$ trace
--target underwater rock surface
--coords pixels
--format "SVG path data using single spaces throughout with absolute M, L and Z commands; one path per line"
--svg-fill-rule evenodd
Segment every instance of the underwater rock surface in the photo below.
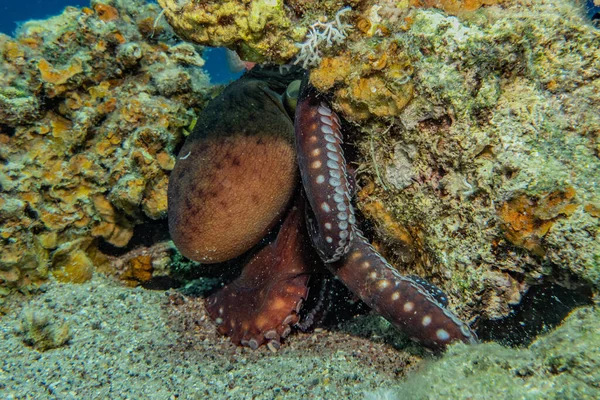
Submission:
M 166 192 L 169 172 L 174 166 L 173 150 L 210 92 L 208 78 L 202 70 L 201 48 L 180 41 L 166 25 L 153 25 L 160 11 L 157 6 L 139 1 L 108 1 L 83 9 L 68 7 L 61 15 L 42 21 L 29 21 L 20 28 L 15 38 L 0 34 L 0 247 L 0 285 L 19 287 L 45 280 L 50 272 L 63 281 L 82 282 L 90 279 L 94 268 L 112 268 L 106 258 L 96 250 L 100 238 L 116 247 L 127 246 L 135 225 L 166 217 Z
M 355 78 L 340 78 L 339 107 L 361 124 L 357 145 L 361 150 L 363 167 L 371 173 L 364 180 L 375 184 L 364 186 L 358 205 L 364 213 L 373 217 L 382 242 L 392 250 L 407 243 L 417 248 L 414 268 L 450 294 L 464 299 L 461 307 L 468 313 L 494 319 L 507 315 L 531 285 L 555 281 L 568 287 L 587 286 L 600 287 L 599 194 L 597 183 L 600 172 L 598 72 L 600 61 L 597 44 L 600 39 L 599 31 L 587 22 L 575 3 L 552 1 L 525 2 L 513 1 L 454 18 L 431 10 L 415 10 L 407 30 L 381 39 L 380 45 L 370 52 L 375 60 L 387 55 L 392 44 L 411 64 L 412 101 L 386 122 L 369 114 L 353 113 L 347 99 L 344 84 Z M 389 235 L 400 228 L 404 235 Z
M 441 360 L 430 363 L 426 368 L 407 380 L 394 395 L 398 398 L 426 399 L 443 398 L 463 399 L 508 398 L 520 398 L 527 399 L 544 398 L 548 399 L 563 398 L 592 399 L 600 397 L 600 309 L 588 307 L 573 311 L 554 332 L 540 337 L 526 349 L 509 349 L 494 343 L 487 343 L 473 347 L 455 346 Z
M 597 46 L 600 34 L 589 24 L 574 3 L 542 1 L 527 4 L 515 0 L 455 18 L 430 10 L 415 10 L 406 31 L 381 38 L 379 46 L 365 51 L 374 60 L 402 54 L 412 69 L 407 85 L 412 85 L 412 99 L 400 112 L 391 112 L 387 121 L 373 117 L 382 101 L 359 101 L 345 85 L 352 85 L 357 77 L 343 76 L 333 80 L 339 107 L 360 123 L 357 145 L 361 151 L 361 164 L 368 172 L 358 206 L 368 216 L 372 217 L 384 246 L 393 254 L 399 247 L 414 246 L 416 255 L 412 268 L 441 287 L 447 294 L 463 299 L 458 306 L 471 315 L 495 319 L 509 314 L 531 285 L 553 281 L 568 286 L 600 286 L 600 254 L 597 177 L 600 173 L 598 71 L 600 64 Z M 324 60 L 315 72 L 323 71 L 330 61 Z M 378 87 L 366 86 L 379 93 Z M 361 77 L 355 86 L 361 87 Z
M 356 206 L 371 222 L 377 248 L 406 274 L 423 275 L 448 294 L 451 307 L 477 327 L 477 319 L 492 320 L 509 316 L 533 285 L 555 284 L 597 295 L 600 288 L 600 157 L 600 31 L 589 20 L 579 2 L 558 0 L 444 1 L 437 10 L 424 1 L 351 1 L 293 2 L 206 2 L 223 8 L 223 17 L 208 24 L 217 27 L 202 44 L 227 44 L 249 60 L 295 62 L 312 26 L 317 33 L 311 47 L 312 84 L 330 94 L 333 107 L 347 122 L 344 133 L 353 147 L 360 188 Z M 143 315 L 142 303 L 159 308 L 162 294 L 111 286 L 102 300 L 96 299 L 94 272 L 117 274 L 132 285 L 152 277 L 154 269 L 172 265 L 172 246 L 164 242 L 115 258 L 102 253 L 100 243 L 122 249 L 132 240 L 135 228 L 165 220 L 167 183 L 178 145 L 213 91 L 202 69 L 201 47 L 179 40 L 165 21 L 186 38 L 196 40 L 175 22 L 176 7 L 196 7 L 199 2 L 161 0 L 167 19 L 158 19 L 160 7 L 140 1 L 105 0 L 83 9 L 67 8 L 61 16 L 25 24 L 15 38 L 0 36 L 0 297 L 18 289 L 26 293 L 52 276 L 66 282 L 84 282 L 82 286 L 52 286 L 62 297 L 87 298 L 84 309 L 92 315 L 102 301 L 110 307 L 116 294 L 130 299 L 107 315 L 122 335 L 119 354 L 135 364 L 157 355 L 157 349 L 140 343 L 158 343 L 158 354 L 170 354 L 183 335 L 188 351 L 175 354 L 163 373 L 181 379 L 176 387 L 191 385 L 190 393 L 216 394 L 193 390 L 199 375 L 210 374 L 193 360 L 186 364 L 194 371 L 181 371 L 180 357 L 195 357 L 219 343 L 240 359 L 223 367 L 223 347 L 208 356 L 223 391 L 230 377 L 241 379 L 261 369 L 267 377 L 255 387 L 234 386 L 240 395 L 261 393 L 338 394 L 351 384 L 360 392 L 389 386 L 420 361 L 367 339 L 359 352 L 347 351 L 338 336 L 328 333 L 314 335 L 301 350 L 312 355 L 300 359 L 291 343 L 285 361 L 241 353 L 220 341 L 209 322 L 199 328 L 189 319 L 177 334 Z M 558 330 L 536 340 L 527 350 L 506 349 L 496 344 L 452 347 L 446 356 L 398 390 L 412 390 L 424 381 L 435 385 L 422 399 L 435 392 L 472 397 L 482 392 L 477 385 L 495 380 L 517 391 L 524 380 L 548 397 L 560 397 L 558 386 L 570 397 L 597 397 L 597 310 L 575 310 Z M 37 353 L 25 345 L 18 328 L 3 327 L 1 383 L 17 395 L 27 381 L 13 381 L 19 362 L 27 372 Z M 71 342 L 56 340 L 58 360 L 82 341 L 77 324 L 68 323 Z M 10 299 L 0 301 L 3 325 L 19 320 Z M 135 348 L 129 345 L 132 318 L 140 318 L 144 334 Z M 366 367 L 382 357 L 397 374 L 381 376 Z M 464 382 L 447 383 L 442 376 L 454 367 L 464 374 Z M 333 28 L 343 31 L 344 40 L 329 45 L 323 33 Z M 488 366 L 489 375 L 469 375 L 479 364 Z M 108 375 L 97 376 L 100 395 L 105 393 Z M 94 341 L 101 322 L 96 321 L 87 338 Z M 279 374 L 299 359 L 294 375 Z M 115 342 L 106 341 L 95 354 L 100 366 L 102 350 Z M 350 372 L 359 370 L 374 380 L 363 381 Z M 154 357 L 151 365 L 158 371 L 164 358 Z M 64 314 L 72 314 L 80 305 L 65 305 Z M 200 329 L 213 329 L 211 335 L 194 336 Z M 298 383 L 299 375 L 308 381 L 308 390 Z M 149 382 L 145 393 L 160 393 Z M 377 356 L 365 352 L 371 346 L 377 347 Z M 240 17 L 248 29 L 236 29 Z M 42 394 L 48 390 L 32 377 Z M 331 391 L 317 392 L 332 381 Z M 65 377 L 80 373 L 75 367 Z M 536 391 L 514 393 L 534 396 Z M 336 362 L 323 361 L 337 354 Z M 339 14 L 348 5 L 352 10 Z
M 554 0 L 521 1 L 359 2 L 350 4 L 351 11 L 344 2 L 277 2 L 271 5 L 296 26 L 308 29 L 301 41 L 286 28 L 268 30 L 269 50 L 260 50 L 265 36 L 220 34 L 219 19 L 196 21 L 197 15 L 214 11 L 232 24 L 252 19 L 246 15 L 262 2 L 230 1 L 211 5 L 163 0 L 165 15 L 177 32 L 201 44 L 217 44 L 226 37 L 226 44 L 252 59 L 294 62 L 312 67 L 312 83 L 324 92 L 332 93 L 332 101 L 340 115 L 357 125 L 347 134 L 358 150 L 359 191 L 357 206 L 372 222 L 386 257 L 410 260 L 400 271 L 427 277 L 446 292 L 466 319 L 507 317 L 532 285 L 554 282 L 574 289 L 584 287 L 600 288 L 600 211 L 600 194 L 596 185 L 600 170 L 600 128 L 598 82 L 600 32 L 587 18 L 579 3 Z M 267 26 L 281 25 L 263 9 Z M 290 55 L 288 41 L 296 40 L 297 53 Z

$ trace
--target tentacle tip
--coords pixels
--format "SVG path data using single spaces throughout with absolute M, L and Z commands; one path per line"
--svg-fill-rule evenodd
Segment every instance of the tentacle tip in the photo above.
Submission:
M 281 345 L 281 344 L 279 341 L 275 340 L 271 340 L 267 343 L 267 347 L 271 352 L 275 353 L 280 349 Z

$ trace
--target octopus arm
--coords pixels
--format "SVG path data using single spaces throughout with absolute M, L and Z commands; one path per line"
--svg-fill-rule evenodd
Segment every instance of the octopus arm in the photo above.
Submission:
M 454 341 L 462 341 L 466 343 L 476 343 L 477 339 L 475 333 L 463 322 L 435 298 L 422 284 L 410 277 L 403 276 L 386 261 L 367 241 L 357 230 L 349 251 L 339 262 L 327 264 L 331 271 L 356 295 L 370 307 L 397 327 L 411 338 L 429 348 L 436 350 L 442 350 L 450 343 Z
M 315 260 L 311 258 L 310 244 L 306 243 L 304 230 L 303 213 L 295 206 L 288 215 L 275 241 L 258 252 L 244 268 L 241 276 L 207 299 L 207 312 L 216 323 L 220 333 L 229 336 L 234 343 L 248 346 L 254 349 L 265 343 L 272 349 L 279 349 L 280 340 L 289 334 L 292 326 L 299 321 L 298 313 L 308 294 L 308 280 L 315 267 Z
M 300 92 L 295 117 L 296 146 L 300 171 L 305 192 L 315 218 L 311 227 L 311 237 L 315 248 L 325 263 L 337 261 L 347 252 L 354 233 L 355 215 L 351 204 L 350 185 L 347 177 L 346 164 L 342 148 L 342 137 L 340 120 L 325 101 L 319 99 L 319 95 L 305 77 Z

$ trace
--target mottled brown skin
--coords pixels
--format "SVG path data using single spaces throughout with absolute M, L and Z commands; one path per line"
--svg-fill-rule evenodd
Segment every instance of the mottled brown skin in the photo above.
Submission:
M 297 182 L 297 171 L 293 124 L 277 96 L 265 83 L 254 80 L 244 80 L 230 86 L 217 98 L 212 101 L 199 117 L 196 127 L 181 150 L 170 180 L 168 189 L 169 229 L 173 240 L 182 254 L 190 259 L 207 263 L 215 263 L 228 260 L 243 254 L 259 241 L 277 222 L 286 209 Z M 223 118 L 223 110 L 227 110 L 227 118 Z

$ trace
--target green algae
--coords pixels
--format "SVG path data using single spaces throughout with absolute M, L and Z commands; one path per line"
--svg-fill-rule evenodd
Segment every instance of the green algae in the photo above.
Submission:
M 441 280 L 440 286 L 452 297 L 461 298 L 458 307 L 476 314 L 494 318 L 508 314 L 530 285 L 551 281 L 567 284 L 574 279 L 580 284 L 600 287 L 599 241 L 600 219 L 586 210 L 598 202 L 597 178 L 600 174 L 599 147 L 600 118 L 597 71 L 600 67 L 599 32 L 584 20 L 575 4 L 551 0 L 533 2 L 515 1 L 501 7 L 483 8 L 474 13 L 453 17 L 436 10 L 420 9 L 411 13 L 412 24 L 388 38 L 374 38 L 383 48 L 386 41 L 393 40 L 408 57 L 413 68 L 414 98 L 383 131 L 380 120 L 362 122 L 359 144 L 371 181 L 384 180 L 373 195 L 397 222 L 414 234 L 424 261 L 415 266 L 400 266 L 403 272 L 413 272 Z M 532 249 L 510 239 L 505 228 L 520 221 L 503 220 L 502 207 L 513 199 L 526 198 L 534 205 L 560 191 L 574 191 L 573 211 L 561 213 L 551 208 L 538 211 L 554 223 L 548 231 L 539 233 L 538 246 Z
M 515 398 L 524 399 L 594 399 L 600 397 L 600 312 L 598 308 L 591 307 L 578 309 L 572 312 L 558 329 L 540 337 L 526 349 L 507 348 L 495 343 L 487 343 L 475 346 L 455 345 L 439 360 L 430 362 L 428 366 L 411 377 L 402 385 L 397 393 L 398 398 L 425 399 L 437 399 L 441 398 L 464 399 Z

